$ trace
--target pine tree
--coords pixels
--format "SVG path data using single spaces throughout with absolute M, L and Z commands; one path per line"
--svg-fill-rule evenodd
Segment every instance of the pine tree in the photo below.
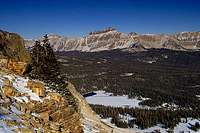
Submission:
M 43 41 L 41 42 L 44 44 L 40 44 L 42 43 L 38 41 L 36 41 L 34 46 L 33 47 L 31 51 L 31 55 L 32 59 L 31 64 L 31 71 L 30 76 L 33 78 L 39 79 L 47 81 L 59 82 L 61 81 L 59 78 L 60 73 L 59 72 L 59 65 L 54 54 L 53 50 L 50 46 L 50 45 L 47 34 L 46 36 L 45 34 Z

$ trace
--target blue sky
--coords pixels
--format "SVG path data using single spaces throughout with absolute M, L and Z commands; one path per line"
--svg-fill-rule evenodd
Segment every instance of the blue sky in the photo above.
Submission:
M 82 36 L 88 33 L 88 32 L 102 29 L 106 27 L 116 27 L 119 31 L 127 33 L 129 32 L 148 33 L 171 33 L 183 31 L 200 31 L 200 0 L 0 0 L 0 29 L 6 30 L 12 32 L 17 32 L 25 38 L 36 38 L 46 33 L 53 33 L 68 36 Z

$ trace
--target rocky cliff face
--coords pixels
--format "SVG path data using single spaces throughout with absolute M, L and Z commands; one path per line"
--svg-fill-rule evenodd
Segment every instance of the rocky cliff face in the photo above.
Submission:
M 173 36 L 180 42 L 180 43 L 184 48 L 189 49 L 199 49 L 200 47 L 200 32 L 180 32 L 182 33 L 178 33 Z
M 23 74 L 26 71 L 27 65 L 30 61 L 30 55 L 25 48 L 23 38 L 19 36 L 20 35 L 14 33 L 10 33 L 5 31 L 0 30 L 0 66 L 3 67 L 7 68 L 19 74 Z
M 10 73 L 1 70 L 0 75 L 0 105 L 0 132 L 9 132 L 34 133 L 38 132 L 43 133 L 74 133 L 82 133 L 83 129 L 81 125 L 80 117 L 81 117 L 74 107 L 70 102 L 70 100 L 51 90 L 51 86 L 39 81 L 33 80 Z
M 151 34 L 143 34 L 131 33 L 127 34 L 119 32 L 116 29 L 112 28 L 108 28 L 101 31 L 98 31 L 92 32 L 85 36 L 86 37 L 74 38 L 63 37 L 56 35 L 49 35 L 50 42 L 52 47 L 55 51 L 79 51 L 92 52 L 105 50 L 120 49 L 126 49 L 134 51 L 143 51 L 152 48 L 163 48 L 175 50 L 198 50 L 199 48 L 199 42 L 200 32 L 194 32 L 178 33 L 173 35 L 169 35 L 157 34 L 159 35 Z M 33 41 L 27 40 L 26 42 L 26 46 L 29 47 L 33 44 Z
M 17 61 L 24 62 L 29 62 L 30 60 L 30 56 L 26 49 L 25 50 L 24 42 L 23 38 L 17 34 L 15 33 L 11 33 L 4 31 L 0 30 L 0 58 L 8 58 L 13 59 Z

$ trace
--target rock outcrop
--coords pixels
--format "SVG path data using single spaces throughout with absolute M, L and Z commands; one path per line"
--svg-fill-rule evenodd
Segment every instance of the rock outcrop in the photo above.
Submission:
M 19 36 L 20 35 L 14 33 L 10 33 L 5 31 L 0 30 L 0 66 L 11 70 L 19 74 L 24 74 L 25 70 L 26 71 L 28 64 L 29 63 L 31 59 L 29 54 L 25 48 L 23 38 Z
M 27 84 L 28 89 L 29 88 L 35 93 L 39 96 L 45 96 L 45 88 L 43 83 L 39 82 L 37 82 L 29 80 Z
M 164 34 L 139 34 L 132 32 L 127 34 L 119 32 L 114 28 L 109 28 L 99 31 L 91 32 L 87 35 L 83 37 L 77 38 L 71 38 L 54 35 L 50 34 L 48 35 L 51 46 L 54 50 L 55 51 L 76 51 L 93 52 L 105 50 L 119 49 L 123 49 L 135 51 L 142 51 L 147 50 L 153 48 L 158 49 L 162 48 L 174 50 L 179 50 L 183 51 L 190 50 L 198 50 L 200 47 L 200 43 L 199 39 L 200 35 L 200 32 L 193 32 L 179 33 L 170 35 Z M 33 41 L 27 39 L 26 43 L 26 47 L 30 47 L 33 45 Z
M 3 58 L 8 58 L 13 59 L 17 61 L 26 62 L 30 62 L 30 56 L 26 49 L 25 50 L 24 42 L 23 38 L 17 34 L 15 33 L 11 33 L 4 31 L 0 30 L 0 57 Z
M 81 116 L 76 110 L 72 104 L 64 97 L 57 93 L 52 90 L 42 82 L 37 81 L 26 78 L 2 71 L 0 73 L 0 99 L 1 97 L 0 104 L 0 117 L 3 121 L 0 122 L 0 131 L 11 132 L 34 133 L 38 132 L 43 133 L 82 133 L 83 129 L 81 120 Z
M 182 33 L 178 33 L 173 36 L 180 42 L 181 46 L 187 49 L 199 49 L 200 47 L 200 32 L 180 32 Z

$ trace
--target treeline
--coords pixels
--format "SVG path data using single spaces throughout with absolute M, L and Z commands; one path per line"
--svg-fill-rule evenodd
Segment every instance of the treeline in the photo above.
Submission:
M 138 127 L 142 129 L 154 126 L 158 124 L 163 124 L 164 126 L 164 128 L 169 128 L 173 129 L 180 121 L 181 123 L 181 118 L 185 118 L 185 122 L 187 122 L 187 118 L 189 117 L 198 119 L 200 116 L 200 110 L 181 110 L 183 109 L 178 110 L 174 110 L 158 109 L 150 109 L 130 108 L 114 107 L 99 105 L 90 105 L 96 113 L 100 115 L 100 117 L 104 118 L 108 118 L 110 117 L 112 118 L 111 122 L 115 124 L 116 126 L 124 128 L 130 127 L 131 129 L 135 125 L 140 126 Z M 124 115 L 128 114 L 135 119 L 131 119 L 127 122 L 124 121 L 120 119 L 119 114 Z M 198 123 L 197 125 L 195 124 L 193 128 L 195 129 L 195 130 L 199 128 L 199 127 Z

